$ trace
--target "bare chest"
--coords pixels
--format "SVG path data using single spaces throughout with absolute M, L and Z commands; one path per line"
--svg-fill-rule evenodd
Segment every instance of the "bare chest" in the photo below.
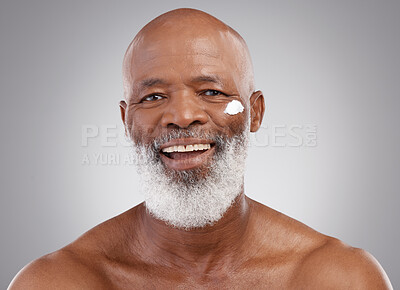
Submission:
M 157 269 L 136 269 L 132 271 L 121 270 L 108 273 L 110 284 L 106 289 L 253 289 L 290 289 L 293 273 L 293 268 L 289 265 L 283 265 L 270 268 L 257 267 L 242 269 L 230 272 L 215 272 L 208 274 L 191 273 L 185 270 Z

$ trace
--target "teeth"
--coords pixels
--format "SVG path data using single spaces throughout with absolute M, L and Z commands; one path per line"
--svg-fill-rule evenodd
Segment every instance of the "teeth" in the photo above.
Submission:
M 193 145 L 188 145 L 184 146 L 184 145 L 173 146 L 167 147 L 162 149 L 162 152 L 170 153 L 173 152 L 189 152 L 201 150 L 207 150 L 211 148 L 211 144 L 191 144 Z

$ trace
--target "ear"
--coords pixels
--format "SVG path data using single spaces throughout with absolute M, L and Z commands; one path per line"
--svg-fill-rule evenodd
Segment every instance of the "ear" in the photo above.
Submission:
M 265 108 L 264 98 L 262 92 L 260 91 L 256 91 L 251 95 L 250 100 L 250 113 L 251 117 L 250 124 L 250 131 L 252 132 L 256 132 L 259 128 L 261 125 L 263 119 Z
M 122 99 L 119 103 L 121 115 L 121 118 L 123 122 L 125 130 L 125 135 L 128 136 L 127 131 L 127 129 L 125 121 L 125 116 L 127 105 L 125 101 L 123 100 Z

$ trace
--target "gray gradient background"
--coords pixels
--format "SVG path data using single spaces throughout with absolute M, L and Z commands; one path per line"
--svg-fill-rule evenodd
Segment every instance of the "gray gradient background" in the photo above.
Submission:
M 232 4 L 228 1 L 37 1 L 1 0 L 0 9 L 1 61 L 0 65 L 1 121 L 0 229 L 1 233 L 0 264 L 0 288 L 4 289 L 19 269 L 32 260 L 67 244 L 95 225 L 141 202 L 142 198 L 137 191 L 137 177 L 132 166 L 81 165 L 83 153 L 127 153 L 127 148 L 101 146 L 99 139 L 93 139 L 86 148 L 81 146 L 81 126 L 87 124 L 104 125 L 121 124 L 118 103 L 122 96 L 121 67 L 122 58 L 129 41 L 143 25 L 159 14 L 178 7 L 192 7 L 207 11 L 233 27 L 247 40 L 254 62 L 257 88 L 264 90 L 267 108 L 264 126 L 283 124 L 313 124 L 317 126 L 318 145 L 314 147 L 295 147 L 251 146 L 248 164 L 246 191 L 249 196 L 307 224 L 322 233 L 336 237 L 351 245 L 368 250 L 381 262 L 395 287 L 400 287 L 399 220 L 400 150 L 399 111 L 400 57 L 400 1 L 245 1 Z

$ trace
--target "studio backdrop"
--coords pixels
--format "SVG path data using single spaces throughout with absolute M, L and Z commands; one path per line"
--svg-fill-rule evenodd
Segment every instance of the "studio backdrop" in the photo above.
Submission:
M 97 224 L 130 208 L 142 201 L 135 172 L 124 136 L 118 103 L 123 97 L 121 70 L 122 59 L 129 42 L 144 24 L 164 12 L 181 7 L 197 8 L 214 15 L 238 31 L 247 42 L 253 59 L 257 88 L 263 91 L 266 102 L 266 112 L 262 128 L 252 136 L 246 174 L 246 195 L 288 215 L 327 235 L 336 237 L 351 245 L 371 252 L 381 263 L 395 287 L 400 287 L 400 233 L 398 224 L 400 220 L 400 145 L 400 80 L 400 2 L 363 0 L 345 1 L 325 1 L 315 0 L 293 1 L 104 1 L 2 0 L 0 4 L 0 83 L 1 105 L 0 244 L 0 288 L 5 289 L 17 272 L 30 261 L 66 245 Z

